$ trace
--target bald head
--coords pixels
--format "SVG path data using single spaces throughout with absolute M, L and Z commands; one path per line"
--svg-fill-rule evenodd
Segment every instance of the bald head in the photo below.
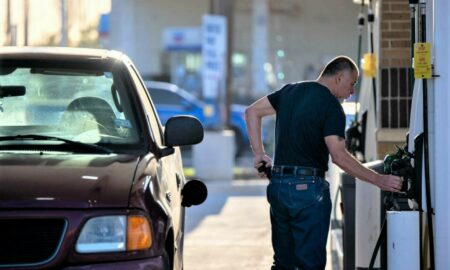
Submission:
M 346 99 L 356 91 L 354 87 L 357 81 L 359 75 L 359 71 L 356 65 L 353 60 L 346 56 L 338 56 L 330 61 L 325 67 L 317 80 L 317 82 L 327 87 L 334 96 L 340 100 Z
M 350 58 L 346 56 L 337 56 L 327 63 L 323 70 L 322 71 L 319 77 L 325 77 L 334 76 L 343 71 L 349 70 L 348 71 L 352 72 L 356 71 L 356 72 L 359 76 L 359 70 L 357 66 L 354 61 Z

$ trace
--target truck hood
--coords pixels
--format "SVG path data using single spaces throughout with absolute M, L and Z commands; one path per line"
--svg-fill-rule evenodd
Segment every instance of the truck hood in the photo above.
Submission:
M 0 154 L 0 208 L 98 208 L 111 207 L 118 208 L 127 207 L 131 188 L 139 156 L 129 155 L 55 154 L 7 154 Z

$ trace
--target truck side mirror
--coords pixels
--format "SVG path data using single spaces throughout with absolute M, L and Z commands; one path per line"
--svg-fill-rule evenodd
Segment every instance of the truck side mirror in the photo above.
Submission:
M 169 118 L 165 125 L 164 137 L 165 145 L 170 147 L 175 146 L 191 145 L 199 143 L 203 140 L 204 133 L 203 132 L 203 126 L 197 118 L 190 116 L 183 115 L 181 116 L 176 116 Z

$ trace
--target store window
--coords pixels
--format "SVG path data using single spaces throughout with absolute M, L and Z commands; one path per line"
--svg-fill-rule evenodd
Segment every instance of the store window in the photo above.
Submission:
M 381 112 L 380 110 L 381 118 L 381 128 L 409 128 L 409 120 L 412 95 L 412 83 L 409 76 L 410 68 L 385 68 L 381 70 Z

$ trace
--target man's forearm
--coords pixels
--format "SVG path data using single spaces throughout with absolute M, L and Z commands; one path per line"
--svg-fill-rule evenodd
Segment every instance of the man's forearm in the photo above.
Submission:
M 250 144 L 254 155 L 257 155 L 264 154 L 264 148 L 262 143 L 261 134 L 261 117 L 257 116 L 252 110 L 246 110 L 245 114 L 246 120 L 247 132 L 248 132 Z
M 265 155 L 264 147 L 263 147 L 261 135 L 261 123 L 264 116 L 270 115 L 276 113 L 274 109 L 268 100 L 267 96 L 266 96 L 251 104 L 245 111 L 246 125 L 252 150 L 255 156 L 260 156 Z
M 346 172 L 351 175 L 357 178 L 373 184 L 377 184 L 377 179 L 380 175 L 374 171 L 366 167 L 362 164 L 347 151 L 345 150 L 337 157 L 333 157 L 333 162 Z

